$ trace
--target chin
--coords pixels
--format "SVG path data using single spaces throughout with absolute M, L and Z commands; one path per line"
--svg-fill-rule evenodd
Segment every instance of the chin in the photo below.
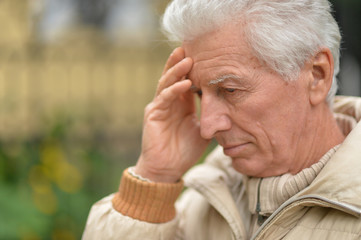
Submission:
M 232 165 L 235 170 L 240 173 L 251 177 L 257 177 L 261 176 L 263 171 L 259 168 L 261 167 L 256 165 L 257 164 L 251 164 L 253 163 L 249 162 L 253 160 L 248 160 L 236 158 L 232 158 Z
M 280 175 L 284 173 L 286 173 L 279 170 L 282 168 L 274 168 L 270 167 L 270 164 L 258 164 L 261 162 L 258 160 L 248 160 L 237 158 L 232 158 L 232 165 L 235 170 L 240 173 L 247 176 L 252 177 L 271 177 Z

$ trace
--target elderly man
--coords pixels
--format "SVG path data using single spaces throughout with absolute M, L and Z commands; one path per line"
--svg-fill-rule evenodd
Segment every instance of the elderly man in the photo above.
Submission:
M 337 86 L 335 77 L 338 72 L 340 36 L 338 27 L 330 12 L 330 3 L 325 0 L 174 0 L 167 8 L 163 21 L 164 28 L 172 40 L 178 40 L 183 44 L 170 55 L 159 83 L 155 98 L 145 109 L 142 151 L 136 166 L 124 171 L 118 193 L 105 198 L 93 206 L 83 235 L 83 239 L 184 239 L 188 240 L 215 239 L 361 239 L 361 122 L 361 100 L 357 98 L 343 97 L 334 98 Z M 197 161 L 213 137 L 220 144 L 208 157 L 204 163 L 190 169 Z M 199 120 L 195 114 L 194 93 L 200 97 L 201 114 Z M 189 188 L 178 199 L 184 184 Z

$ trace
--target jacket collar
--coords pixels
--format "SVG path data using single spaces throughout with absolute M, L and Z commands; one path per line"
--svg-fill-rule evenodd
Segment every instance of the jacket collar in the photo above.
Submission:
M 340 146 L 336 146 L 329 150 L 319 161 L 308 168 L 304 169 L 295 175 L 288 173 L 279 176 L 263 178 L 255 178 L 244 176 L 244 181 L 246 186 L 249 203 L 249 211 L 254 214 L 260 214 L 264 216 L 269 216 L 281 206 L 285 202 L 293 196 L 303 190 L 311 184 L 338 148 Z
M 354 119 L 355 123 L 352 130 L 350 129 L 346 138 L 339 148 L 326 165 L 311 184 L 310 186 L 294 196 L 294 198 L 305 198 L 309 196 L 321 199 L 326 199 L 330 202 L 334 203 L 334 207 L 357 216 L 361 217 L 361 132 L 361 99 L 356 97 L 336 97 L 334 105 L 334 111 L 338 114 L 343 114 L 346 118 L 350 118 Z
M 355 128 L 351 131 L 339 148 L 326 165 L 311 184 L 311 185 L 293 197 L 298 198 L 305 198 L 307 195 L 321 199 L 327 199 L 329 202 L 334 203 L 335 207 L 339 209 L 357 216 L 361 217 L 361 136 L 361 122 L 359 122 Z

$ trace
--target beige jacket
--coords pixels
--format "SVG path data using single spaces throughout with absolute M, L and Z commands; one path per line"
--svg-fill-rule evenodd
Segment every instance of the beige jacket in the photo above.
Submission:
M 336 112 L 340 112 L 354 119 L 354 127 L 345 140 L 309 186 L 282 204 L 260 227 L 256 233 L 249 235 L 249 219 L 251 215 L 248 210 L 247 193 L 239 194 L 240 199 L 235 200 L 235 191 L 242 191 L 242 176 L 233 169 L 230 164 L 230 159 L 223 155 L 221 149 L 217 148 L 207 159 L 205 164 L 194 167 L 184 178 L 185 184 L 189 187 L 176 202 L 177 215 L 173 220 L 163 223 L 150 223 L 134 219 L 124 215 L 115 210 L 112 204 L 113 195 L 105 198 L 94 205 L 90 213 L 84 233 L 83 239 L 127 239 L 131 240 L 148 239 L 184 239 L 189 240 L 250 239 L 315 239 L 319 240 L 326 239 L 330 240 L 335 239 L 361 239 L 361 98 L 338 97 L 334 106 Z M 343 129 L 346 134 L 352 129 Z

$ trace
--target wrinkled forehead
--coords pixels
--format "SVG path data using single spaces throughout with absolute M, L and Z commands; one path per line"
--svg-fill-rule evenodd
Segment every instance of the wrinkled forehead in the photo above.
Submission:
M 183 42 L 182 47 L 184 48 L 186 57 L 192 58 L 193 62 L 193 66 L 191 71 L 188 75 L 188 77 L 196 82 L 201 80 L 214 81 L 218 81 L 226 76 L 238 76 L 242 78 L 244 77 L 239 75 L 248 75 L 248 71 L 251 69 L 255 69 L 263 67 L 253 53 L 246 40 L 239 30 L 238 26 L 234 25 L 230 25 L 221 29 L 203 35 L 192 40 L 186 41 Z

